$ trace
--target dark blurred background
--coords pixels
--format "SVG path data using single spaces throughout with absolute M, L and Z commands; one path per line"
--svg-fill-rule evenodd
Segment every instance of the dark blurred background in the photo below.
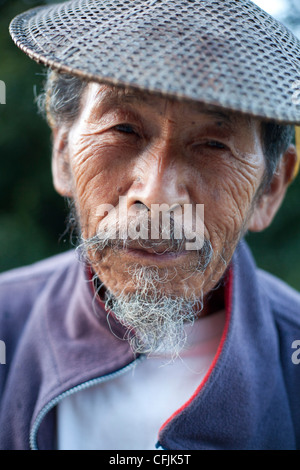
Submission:
M 1 160 L 0 177 L 0 271 L 28 264 L 71 248 L 68 235 L 64 235 L 67 208 L 64 200 L 54 192 L 51 177 L 51 138 L 49 130 L 44 120 L 37 112 L 35 97 L 42 89 L 44 78 L 44 69 L 31 60 L 14 45 L 8 33 L 9 21 L 20 12 L 38 5 L 56 2 L 36 0 L 0 0 L 0 79 L 6 83 L 6 105 L 0 105 L 0 156 Z M 250 234 L 247 238 L 259 266 L 277 275 L 300 291 L 300 175 L 291 185 L 283 205 L 270 228 L 259 234 Z M 292 28 L 296 34 L 300 34 L 300 0 L 258 0 L 258 4 L 268 10 Z M 282 8 L 275 8 L 277 3 Z

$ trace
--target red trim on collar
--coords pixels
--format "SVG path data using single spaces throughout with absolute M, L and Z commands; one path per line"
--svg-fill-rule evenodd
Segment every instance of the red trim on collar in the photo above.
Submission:
M 217 351 L 212 363 L 211 363 L 210 367 L 202 381 L 194 393 L 188 401 L 177 410 L 164 422 L 159 431 L 159 433 L 166 427 L 168 423 L 186 408 L 190 405 L 190 404 L 202 390 L 207 382 L 213 370 L 214 369 L 223 349 L 224 344 L 227 337 L 231 315 L 232 307 L 233 273 L 233 268 L 228 269 L 227 280 L 224 287 L 224 299 L 225 303 L 226 317 L 225 324 L 220 343 Z
M 86 268 L 86 275 L 93 297 L 95 297 L 100 306 L 106 311 L 105 307 L 105 303 L 104 303 L 96 292 L 95 287 L 93 280 L 93 278 L 95 274 L 91 267 L 92 266 L 87 265 Z
M 106 313 L 111 315 L 114 319 L 118 321 L 113 311 L 109 309 L 106 308 L 105 303 L 101 299 L 99 295 L 97 294 L 93 280 L 93 278 L 95 274 L 91 267 L 87 265 L 86 268 L 86 273 L 87 279 L 89 282 L 89 286 L 91 290 L 93 296 L 96 300 L 100 306 Z
M 190 405 L 190 404 L 202 390 L 207 382 L 222 352 L 225 341 L 227 337 L 230 322 L 231 318 L 232 306 L 233 278 L 233 267 L 231 266 L 227 273 L 227 277 L 224 288 L 224 298 L 226 314 L 225 324 L 221 339 L 215 356 L 210 366 L 210 367 L 202 381 L 194 393 L 187 402 L 183 405 L 170 416 L 163 424 L 159 430 L 159 433 L 165 428 L 167 424 L 187 407 Z M 91 268 L 87 266 L 87 277 L 90 282 L 92 280 L 94 274 Z M 105 305 L 97 294 L 97 301 L 105 311 Z M 95 290 L 93 282 L 91 282 L 90 286 L 94 296 L 95 294 Z M 113 311 L 108 312 L 114 316 Z

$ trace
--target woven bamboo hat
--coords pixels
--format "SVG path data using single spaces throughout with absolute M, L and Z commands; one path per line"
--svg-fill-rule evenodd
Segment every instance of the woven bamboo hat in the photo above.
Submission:
M 174 97 L 190 99 L 286 124 L 300 125 L 300 41 L 284 26 L 249 0 L 73 0 L 63 3 L 35 8 L 16 17 L 10 25 L 10 33 L 16 44 L 33 59 L 58 71 L 70 73 L 86 79 L 115 85 L 132 87 Z

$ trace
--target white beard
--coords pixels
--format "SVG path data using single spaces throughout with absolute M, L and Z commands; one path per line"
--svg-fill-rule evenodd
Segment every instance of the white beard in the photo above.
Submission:
M 186 337 L 184 328 L 186 323 L 193 323 L 195 319 L 195 314 L 199 314 L 203 308 L 203 293 L 200 287 L 194 294 L 189 291 L 188 296 L 167 295 L 164 291 L 164 283 L 176 276 L 176 269 L 170 270 L 162 270 L 155 266 L 147 267 L 139 265 L 132 265 L 128 271 L 131 284 L 137 287 L 134 293 L 126 294 L 126 285 L 122 292 L 111 292 L 108 286 L 103 286 L 106 290 L 106 309 L 112 311 L 117 319 L 127 330 L 126 337 L 135 353 L 151 354 L 166 351 L 174 358 L 178 356 L 185 343 Z M 106 249 L 119 250 L 126 246 L 130 246 L 130 240 L 111 240 L 110 234 L 106 232 L 106 236 L 98 237 L 97 235 L 87 240 L 82 238 L 79 247 L 90 262 L 92 267 L 95 256 Z M 198 257 L 196 262 L 189 266 L 184 266 L 187 277 L 197 274 L 203 274 L 211 261 L 213 252 L 210 242 L 206 240 L 202 249 L 198 251 Z M 183 248 L 185 240 L 177 241 L 173 239 L 168 241 L 169 249 L 174 252 L 179 253 Z M 160 244 L 156 242 L 152 245 L 159 248 Z M 161 243 L 166 244 L 165 239 Z M 96 265 L 94 271 L 97 272 Z
M 166 352 L 174 359 L 178 356 L 186 341 L 185 324 L 194 322 L 196 313 L 199 314 L 203 307 L 202 292 L 197 292 L 197 297 L 189 295 L 189 298 L 171 296 L 164 293 L 162 285 L 167 276 L 166 272 L 163 277 L 159 275 L 159 270 L 154 267 L 148 267 L 136 266 L 131 274 L 137 291 L 130 294 L 123 293 L 115 295 L 108 290 L 106 292 L 106 307 L 111 310 L 118 321 L 127 328 L 126 338 L 129 342 L 134 353 L 141 353 L 149 355 L 157 353 Z

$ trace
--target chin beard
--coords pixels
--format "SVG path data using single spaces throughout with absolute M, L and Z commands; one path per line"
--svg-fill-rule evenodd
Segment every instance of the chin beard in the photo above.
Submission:
M 108 285 L 104 286 L 98 278 L 98 291 L 105 288 L 105 295 L 106 309 L 111 311 L 114 316 L 126 329 L 125 339 L 128 340 L 134 353 L 152 355 L 166 352 L 173 359 L 178 356 L 186 341 L 185 325 L 193 322 L 203 309 L 203 293 L 200 286 L 196 293 L 187 288 L 187 293 L 179 296 L 168 294 L 164 288 L 164 284 L 171 281 L 177 275 L 176 268 L 161 269 L 156 266 L 145 266 L 136 264 L 129 267 L 128 272 L 129 284 L 136 286 L 134 292 L 129 292 L 128 285 L 120 292 L 110 291 Z M 101 258 L 107 249 L 113 250 L 117 253 L 123 248 L 131 246 L 131 240 L 112 240 L 109 233 L 104 237 L 95 236 L 89 239 L 81 238 L 81 242 L 78 248 L 87 263 L 88 261 L 96 274 L 98 270 L 96 265 L 101 263 Z M 181 269 L 186 279 L 196 274 L 201 278 L 212 260 L 213 252 L 211 243 L 205 239 L 202 249 L 197 250 L 196 260 L 189 265 L 183 265 Z M 177 240 L 173 236 L 169 241 L 163 240 L 154 242 L 139 240 L 141 247 L 151 245 L 154 249 L 167 244 L 167 250 L 176 253 L 183 252 L 187 239 Z
M 134 353 L 151 355 L 165 353 L 173 359 L 178 356 L 186 341 L 185 327 L 187 323 L 192 324 L 203 308 L 202 293 L 197 292 L 197 296 L 189 293 L 189 297 L 168 295 L 164 292 L 162 287 L 168 275 L 166 272 L 161 276 L 157 267 L 145 267 L 136 265 L 131 271 L 132 279 L 136 287 L 135 292 L 129 294 L 124 292 L 116 294 L 107 289 L 105 293 L 106 308 L 112 311 L 114 316 L 126 329 L 125 339 L 128 340 Z

